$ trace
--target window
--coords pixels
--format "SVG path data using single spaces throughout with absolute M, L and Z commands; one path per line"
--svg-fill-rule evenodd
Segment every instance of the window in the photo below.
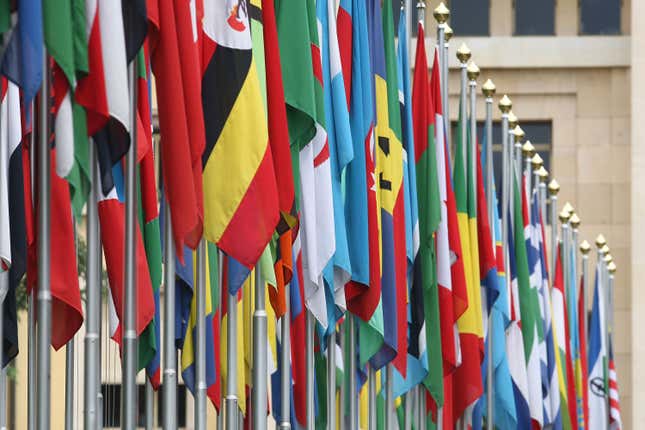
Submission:
M 532 0 L 515 0 L 515 35 L 555 35 L 554 27 L 555 19 L 555 0 L 542 0 L 538 1 Z
M 103 428 L 120 428 L 121 424 L 121 385 L 117 384 L 102 384 L 101 388 L 101 392 L 103 396 Z M 179 384 L 177 390 L 177 421 L 178 427 L 182 428 L 186 426 L 186 386 Z M 137 427 L 145 427 L 145 385 L 138 385 L 138 396 Z M 154 393 L 157 412 L 157 423 L 162 423 L 164 410 L 161 404 L 163 385 L 161 390 Z
M 620 24 L 621 0 L 580 0 L 580 33 L 584 35 L 615 35 L 620 34 Z
M 489 13 L 490 11 L 489 0 L 451 0 L 449 6 L 451 12 L 450 23 L 455 35 L 464 36 L 489 36 Z

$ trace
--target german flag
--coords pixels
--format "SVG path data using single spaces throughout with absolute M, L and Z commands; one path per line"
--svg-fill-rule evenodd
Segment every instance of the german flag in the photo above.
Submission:
M 206 130 L 206 147 L 203 155 L 204 211 L 204 234 L 207 240 L 215 242 L 226 253 L 250 269 L 254 266 L 270 239 L 279 219 L 278 196 L 272 156 L 268 143 L 268 131 L 257 70 L 254 63 L 247 2 L 243 0 L 207 0 L 204 5 L 203 31 L 203 58 L 207 59 L 202 81 L 202 101 Z

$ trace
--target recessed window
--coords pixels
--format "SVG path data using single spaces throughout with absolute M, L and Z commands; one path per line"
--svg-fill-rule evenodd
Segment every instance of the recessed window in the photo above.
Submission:
M 621 4 L 620 0 L 580 0 L 580 33 L 584 35 L 615 35 L 620 34 L 620 22 Z M 641 1 L 639 0 L 631 0 L 634 1 Z
M 449 22 L 456 36 L 490 36 L 489 25 L 489 17 L 490 9 L 489 0 L 451 0 L 449 6 L 451 15 Z
M 515 0 L 515 35 L 555 35 L 555 0 Z

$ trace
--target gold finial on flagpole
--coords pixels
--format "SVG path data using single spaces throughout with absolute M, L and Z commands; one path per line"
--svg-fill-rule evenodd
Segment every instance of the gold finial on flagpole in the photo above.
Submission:
M 534 169 L 539 171 L 543 166 L 543 160 L 539 154 L 534 151 L 534 154 L 531 159 L 531 164 L 533 168 Z
M 616 271 L 616 265 L 613 261 L 608 264 L 607 268 L 609 272 L 609 273 L 613 275 Z
M 539 175 L 540 182 L 544 183 L 547 181 L 548 177 L 548 172 L 544 167 L 543 165 L 539 167 L 537 171 L 538 177 Z
M 610 253 L 607 253 L 603 259 L 603 261 L 607 264 L 613 262 L 613 258 Z
M 610 249 L 606 243 L 600 248 L 601 253 L 605 254 L 609 254 L 610 253 Z
M 444 37 L 446 42 L 449 42 L 452 37 L 454 34 L 453 30 L 446 22 L 444 32 Z
M 604 247 L 606 244 L 606 240 L 603 234 L 600 234 L 596 237 L 595 242 L 596 246 L 600 249 Z
M 508 114 L 509 130 L 511 130 L 511 131 L 517 126 L 519 121 L 517 117 L 513 112 L 512 109 Z
M 519 125 L 517 125 L 513 128 L 512 133 L 513 133 L 515 142 L 518 143 L 524 138 L 525 134 L 524 132 Z
M 567 201 L 562 209 L 565 210 L 571 215 L 572 215 L 574 211 L 574 207 Z
M 443 24 L 447 21 L 450 16 L 450 11 L 442 1 L 433 11 L 433 15 L 435 19 L 439 24 Z
M 480 70 L 478 66 L 471 60 L 468 65 L 467 68 L 467 75 L 469 80 L 472 81 L 476 81 L 479 76 L 480 72 Z
M 570 222 L 572 227 L 576 230 L 579 226 L 581 221 L 580 220 L 580 219 L 574 211 L 570 218 Z
M 495 85 L 491 79 L 487 79 L 482 86 L 482 91 L 486 98 L 491 98 L 495 95 L 496 89 Z
M 570 218 L 570 213 L 564 209 L 559 213 L 559 218 L 561 222 L 563 224 L 568 222 Z
M 505 94 L 500 100 L 498 106 L 501 112 L 505 114 L 507 114 L 511 111 L 512 107 L 512 102 L 510 98 Z
M 587 240 L 583 240 L 583 241 L 580 245 L 580 249 L 581 253 L 585 255 L 589 254 L 591 247 Z
M 528 139 L 522 146 L 522 153 L 525 158 L 531 158 L 531 159 L 536 155 L 534 146 L 532 144 Z
M 456 55 L 459 60 L 462 64 L 465 64 L 470 59 L 472 54 L 470 50 L 466 44 L 462 43 L 458 49 L 456 53 Z
M 552 196 L 557 195 L 560 189 L 559 183 L 558 183 L 556 179 L 552 179 L 548 185 L 548 190 L 550 195 Z

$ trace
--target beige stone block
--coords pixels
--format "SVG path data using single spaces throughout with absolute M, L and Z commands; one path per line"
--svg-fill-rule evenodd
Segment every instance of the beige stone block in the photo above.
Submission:
M 608 105 L 607 101 L 611 99 L 611 94 L 610 69 L 590 69 L 592 70 L 575 71 L 578 75 L 577 86 L 577 112 L 579 117 L 602 117 L 609 116 L 610 107 Z
M 631 292 L 630 273 L 627 267 L 628 262 L 623 262 L 622 267 L 617 270 L 615 274 L 614 307 L 618 310 L 631 310 Z
M 631 100 L 630 91 L 631 90 L 629 72 L 628 68 L 613 68 L 611 71 L 611 102 L 610 107 L 612 116 L 626 116 L 630 114 L 630 104 Z
M 583 152 L 588 146 L 597 145 L 608 145 L 611 141 L 611 125 L 609 117 L 593 118 L 581 117 L 576 120 L 577 132 L 577 143 Z
M 490 31 L 492 36 L 508 36 L 512 35 L 513 12 L 512 0 L 491 0 L 490 4 L 491 12 L 495 12 L 490 14 Z
M 577 0 L 560 0 L 556 2 L 556 15 L 555 19 L 556 35 L 559 36 L 574 36 L 578 35 L 578 29 L 579 23 L 577 10 L 578 6 Z
M 578 166 L 577 178 L 580 183 L 596 184 L 601 183 L 608 182 L 607 176 L 611 174 L 611 147 L 606 144 L 602 145 L 589 146 L 579 151 L 577 160 Z
M 581 233 L 584 233 L 584 237 L 591 243 L 600 232 L 604 235 L 608 243 L 611 248 L 629 248 L 631 245 L 631 230 L 629 225 L 598 224 L 588 223 L 582 219 L 581 229 Z
M 552 147 L 559 152 L 559 149 L 566 148 L 576 152 L 576 145 L 579 128 L 576 120 L 569 118 L 563 118 L 559 115 L 554 115 L 552 122 Z
M 617 183 L 611 185 L 611 219 L 614 224 L 628 224 L 631 219 L 631 183 Z
M 614 317 L 614 348 L 615 353 L 627 353 L 631 352 L 631 310 L 615 310 Z
M 630 116 L 621 116 L 619 117 L 612 117 L 610 121 L 611 127 L 611 145 L 629 145 L 631 136 L 630 131 Z
M 576 212 L 584 223 L 605 224 L 611 221 L 611 184 L 592 184 L 580 183 L 578 186 L 577 200 L 571 203 L 577 206 Z
M 616 354 L 614 355 L 621 399 L 621 407 L 623 398 L 631 397 L 632 379 L 632 365 L 631 361 L 632 357 L 631 353 L 626 353 Z M 617 332 L 614 336 L 618 336 Z
M 560 183 L 561 191 L 568 187 L 574 186 L 577 182 L 578 171 L 577 154 L 575 147 L 562 147 L 557 143 L 553 143 L 551 161 L 552 159 L 551 175 Z

